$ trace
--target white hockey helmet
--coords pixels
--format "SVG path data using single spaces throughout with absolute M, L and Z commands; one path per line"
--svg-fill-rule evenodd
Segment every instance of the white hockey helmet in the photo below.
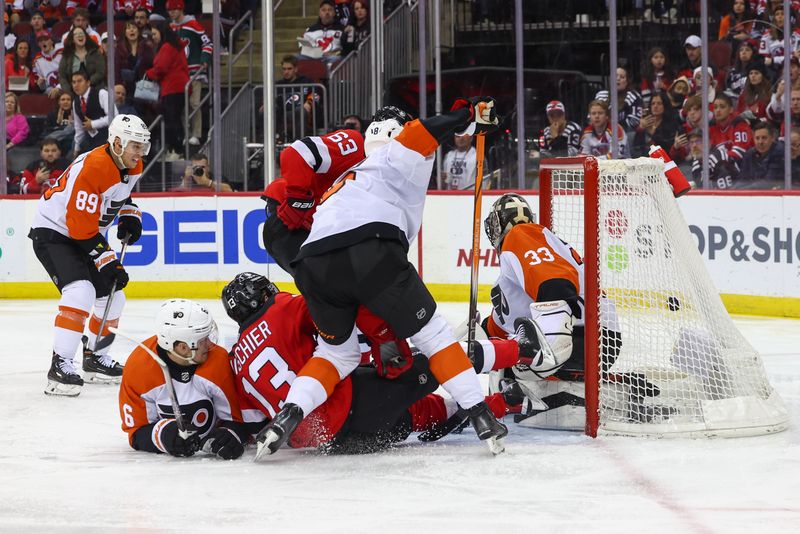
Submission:
M 376 112 L 366 131 L 364 145 L 365 155 L 368 156 L 383 145 L 387 144 L 401 132 L 405 124 L 413 118 L 404 111 L 394 106 L 384 106 Z
M 145 123 L 142 119 L 135 115 L 129 114 L 119 114 L 114 117 L 108 129 L 108 142 L 113 147 L 114 139 L 119 137 L 123 152 L 129 141 L 139 142 L 144 144 L 143 154 L 148 155 L 150 147 L 150 132 Z
M 184 342 L 192 349 L 193 353 L 204 344 L 205 340 L 216 342 L 217 338 L 217 326 L 207 309 L 196 302 L 184 299 L 172 299 L 164 302 L 156 315 L 157 333 L 157 341 L 159 346 L 166 351 L 172 351 L 176 342 Z

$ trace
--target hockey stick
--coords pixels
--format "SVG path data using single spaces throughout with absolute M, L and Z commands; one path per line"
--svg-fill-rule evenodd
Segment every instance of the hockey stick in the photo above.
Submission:
M 115 327 L 110 326 L 109 330 L 118 335 L 134 343 L 144 350 L 160 367 L 164 376 L 165 384 L 172 406 L 180 437 L 185 440 L 195 432 L 193 431 L 188 431 L 183 418 L 169 371 L 166 363 L 151 349 Z
M 480 250 L 480 225 L 484 158 L 485 134 L 479 133 L 476 140 L 476 160 L 477 166 L 474 199 L 471 276 L 470 285 L 470 294 L 467 344 L 468 356 L 472 361 L 474 349 L 475 333 L 477 325 L 477 316 L 478 271 Z
M 114 339 L 113 335 L 106 336 L 106 338 L 101 341 L 102 333 L 105 326 L 112 303 L 113 297 L 116 291 L 117 281 L 115 278 L 111 288 L 106 304 L 93 349 L 95 352 L 108 346 L 112 343 Z M 119 261 L 122 265 L 124 258 L 128 244 L 128 240 L 127 238 L 122 241 L 122 245 L 119 256 Z

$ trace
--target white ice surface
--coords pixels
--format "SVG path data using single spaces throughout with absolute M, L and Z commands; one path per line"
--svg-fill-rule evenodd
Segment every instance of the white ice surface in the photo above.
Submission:
M 281 450 L 262 464 L 252 464 L 253 450 L 248 448 L 242 460 L 226 462 L 198 455 L 188 460 L 132 451 L 120 426 L 116 386 L 86 385 L 78 398 L 50 398 L 43 394 L 50 357 L 54 301 L 0 301 L 0 532 L 110 532 L 233 531 L 312 533 L 467 532 L 494 533 L 643 532 L 800 532 L 800 321 L 737 317 L 737 325 L 762 354 L 771 380 L 791 410 L 792 426 L 787 432 L 765 437 L 709 440 L 592 439 L 577 433 L 539 431 L 511 426 L 505 454 L 493 459 L 469 431 L 426 446 L 412 438 L 394 451 L 359 457 L 325 457 L 309 451 Z M 149 337 L 158 301 L 129 301 L 120 327 L 140 338 Z M 218 302 L 208 301 L 221 329 L 221 343 L 229 347 L 236 332 Z M 445 304 L 440 307 L 453 323 L 466 316 L 465 304 Z M 133 344 L 120 339 L 111 353 L 123 361 Z

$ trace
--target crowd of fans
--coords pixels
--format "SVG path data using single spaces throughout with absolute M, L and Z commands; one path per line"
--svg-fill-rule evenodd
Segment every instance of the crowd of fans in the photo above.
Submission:
M 184 88 L 193 75 L 189 97 L 190 111 L 196 110 L 206 86 L 213 45 L 206 28 L 196 17 L 211 18 L 201 14 L 202 0 L 114 0 L 115 40 L 110 48 L 106 28 L 106 2 L 98 0 L 17 0 L 6 2 L 5 66 L 8 191 L 23 193 L 39 193 L 52 186 L 59 173 L 76 155 L 106 141 L 108 120 L 107 54 L 114 53 L 115 66 L 113 94 L 116 113 L 135 113 L 150 124 L 160 113 L 165 119 L 167 144 L 166 161 L 179 160 L 184 150 Z M 260 5 L 256 0 L 222 0 L 222 13 L 226 20 L 236 20 L 245 12 Z M 203 138 L 202 112 L 194 112 L 190 126 L 188 144 L 198 148 Z M 138 88 L 142 81 L 156 82 L 159 92 L 156 100 Z M 41 152 L 36 160 L 36 148 Z
M 783 47 L 784 10 L 781 0 L 732 0 L 729 13 L 720 22 L 718 39 L 730 42 L 732 51 L 730 65 L 717 71 L 709 67 L 708 108 L 710 153 L 708 158 L 712 188 L 778 188 L 784 186 L 784 167 L 783 160 L 785 132 L 783 103 L 784 85 L 782 77 L 785 57 L 790 61 L 792 124 L 800 128 L 800 78 L 800 2 L 793 2 L 791 50 L 787 55 Z M 646 54 L 639 81 L 633 80 L 629 69 L 620 66 L 616 72 L 618 99 L 618 130 L 612 134 L 608 90 L 599 91 L 588 105 L 588 123 L 578 135 L 578 123 L 568 121 L 563 102 L 549 102 L 545 111 L 549 125 L 540 135 L 539 144 L 543 156 L 591 155 L 596 156 L 635 157 L 648 156 L 650 145 L 661 145 L 686 174 L 699 183 L 702 175 L 702 78 L 701 57 L 703 42 L 697 35 L 690 35 L 683 40 L 684 56 L 672 59 L 664 47 L 654 46 Z M 800 145 L 792 147 L 792 169 L 800 169 Z M 612 136 L 617 137 L 619 154 L 611 154 Z M 790 134 L 800 139 L 800 130 L 792 128 Z

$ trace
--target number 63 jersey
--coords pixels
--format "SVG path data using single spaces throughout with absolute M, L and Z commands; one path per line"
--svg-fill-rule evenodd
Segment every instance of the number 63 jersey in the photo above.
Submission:
M 581 311 L 580 317 L 576 314 L 576 325 L 583 325 L 582 313 L 584 294 L 584 273 L 582 259 L 576 251 L 544 226 L 534 223 L 513 225 L 500 246 L 500 276 L 491 291 L 493 310 L 487 325 L 489 336 L 504 338 L 514 333 L 513 323 L 517 317 L 530 317 L 530 305 L 534 302 L 562 300 L 577 304 Z
M 144 163 L 140 161 L 135 168 L 121 171 L 114 163 L 107 144 L 83 154 L 77 157 L 58 179 L 56 185 L 44 193 L 39 202 L 32 226 L 34 228 L 48 228 L 72 239 L 85 240 L 105 231 L 112 223 L 121 207 L 125 204 L 142 173 Z

